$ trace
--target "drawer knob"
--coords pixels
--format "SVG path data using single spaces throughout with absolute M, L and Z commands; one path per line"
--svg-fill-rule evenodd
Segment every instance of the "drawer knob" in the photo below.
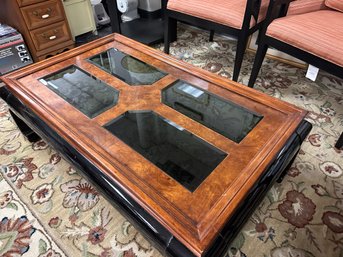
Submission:
M 56 29 L 53 30 L 54 34 L 55 35 L 48 35 L 45 33 L 41 34 L 42 37 L 47 40 L 53 40 L 57 38 L 57 35 L 56 35 L 58 32 L 58 30 Z
M 41 14 L 41 12 L 35 11 L 32 12 L 33 15 L 39 17 L 37 16 L 41 16 L 42 19 L 44 19 L 49 18 L 52 11 L 52 10 L 51 8 L 47 8 L 46 11 L 46 13 L 42 15 Z

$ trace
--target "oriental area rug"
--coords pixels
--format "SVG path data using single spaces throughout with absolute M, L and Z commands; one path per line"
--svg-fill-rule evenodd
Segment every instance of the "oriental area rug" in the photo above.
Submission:
M 300 152 L 283 181 L 275 184 L 230 246 L 226 257 L 343 257 L 343 152 L 333 147 L 343 129 L 343 81 L 322 71 L 315 82 L 306 79 L 304 70 L 274 60 L 266 59 L 255 88 L 267 94 L 291 103 L 305 109 L 309 112 L 306 119 L 313 124 L 313 128 L 303 144 Z M 0 256 L 5 257 L 25 256 L 30 257 L 79 257 L 157 257 L 162 256 L 118 211 L 97 192 L 94 186 L 85 179 L 52 148 L 43 141 L 31 144 L 22 135 L 13 121 L 4 102 L 0 100 Z M 181 25 L 178 32 L 178 41 L 171 44 L 171 55 L 224 77 L 231 78 L 235 52 L 236 42 L 225 37 L 216 36 L 214 42 L 208 42 L 209 34 L 206 32 Z M 239 82 L 247 84 L 255 55 L 247 53 L 243 65 Z M 162 45 L 154 46 L 162 51 Z

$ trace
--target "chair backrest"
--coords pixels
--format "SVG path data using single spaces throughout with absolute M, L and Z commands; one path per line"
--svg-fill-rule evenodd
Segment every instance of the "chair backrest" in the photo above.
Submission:
M 325 4 L 325 0 L 296 0 L 292 2 L 291 2 L 288 9 L 287 16 L 290 15 L 294 15 L 306 13 L 320 10 L 324 9 L 328 9 Z
M 262 21 L 263 21 L 266 16 L 268 7 L 270 2 L 270 0 L 248 0 L 247 2 L 246 9 L 246 13 L 247 17 L 244 18 L 252 18 L 254 19 L 254 23 L 256 24 Z M 250 10 L 247 8 L 251 8 Z
M 260 0 L 248 0 L 247 3 L 247 9 L 246 9 L 247 11 L 249 7 L 251 8 L 250 11 L 250 15 L 254 17 L 255 21 L 259 20 L 258 19 L 261 6 L 262 1 Z
M 242 28 L 247 27 L 245 28 L 249 28 L 251 23 L 251 19 L 254 18 L 257 25 L 261 6 L 261 0 L 247 0 L 246 9 L 243 22 Z

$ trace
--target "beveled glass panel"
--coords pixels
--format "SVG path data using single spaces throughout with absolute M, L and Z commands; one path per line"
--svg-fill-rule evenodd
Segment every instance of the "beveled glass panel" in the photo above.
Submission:
M 101 113 L 116 105 L 118 101 L 119 93 L 117 90 L 101 81 L 95 77 L 75 66 L 70 66 L 51 75 L 45 77 L 39 80 L 42 83 L 80 111 L 90 118 L 94 118 Z
M 150 85 L 156 82 L 165 76 L 167 74 L 150 65 L 144 62 L 122 52 L 114 48 L 111 48 L 106 51 L 94 56 L 88 59 L 89 61 L 102 69 L 123 81 L 132 86 L 146 85 Z
M 190 191 L 194 191 L 218 165 L 227 155 L 227 154 L 218 149 L 171 121 L 162 117 L 151 111 L 129 111 L 104 126 L 110 132 L 143 156 L 181 184 Z
M 211 129 L 232 140 L 237 143 L 238 143 L 252 130 L 263 117 L 262 116 L 234 103 L 183 81 L 179 81 L 162 90 L 162 102 L 181 113 Z

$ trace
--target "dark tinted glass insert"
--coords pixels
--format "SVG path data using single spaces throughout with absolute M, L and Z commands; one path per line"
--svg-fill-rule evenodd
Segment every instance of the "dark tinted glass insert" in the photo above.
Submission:
M 227 154 L 209 144 L 171 121 L 164 118 L 151 111 L 137 111 L 135 112 L 127 112 L 104 126 L 109 131 L 154 164 L 189 190 L 194 191 L 227 155 Z
M 119 92 L 112 87 L 108 85 L 75 66 L 71 66 L 67 68 L 39 80 L 41 82 L 65 100 L 90 118 L 94 117 L 116 105 L 118 100 Z
M 164 77 L 166 73 L 160 71 L 154 67 L 139 60 L 116 49 L 112 48 L 106 51 L 94 56 L 89 59 L 92 63 L 109 73 L 130 85 L 134 86 L 141 85 L 150 85 L 154 83 Z
M 162 102 L 181 113 L 202 124 L 209 128 L 238 143 L 252 130 L 263 117 L 227 100 L 223 99 L 216 95 L 215 95 L 182 81 L 179 81 L 162 91 Z

